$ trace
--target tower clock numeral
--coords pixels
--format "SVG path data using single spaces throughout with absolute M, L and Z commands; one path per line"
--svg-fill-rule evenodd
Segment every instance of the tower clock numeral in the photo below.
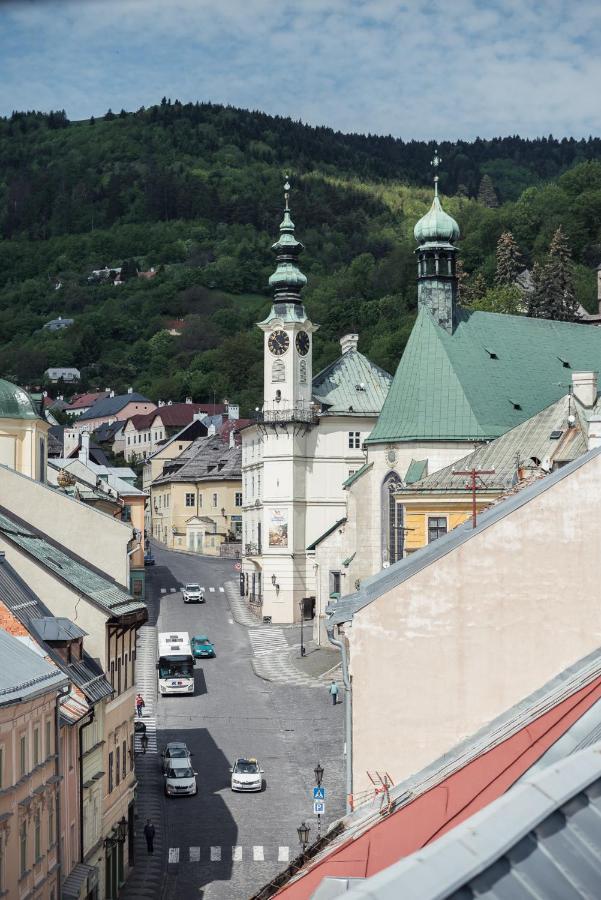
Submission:
M 288 349 L 289 345 L 289 336 L 283 330 L 277 330 L 272 332 L 268 339 L 268 346 L 271 353 L 277 356 L 283 355 Z

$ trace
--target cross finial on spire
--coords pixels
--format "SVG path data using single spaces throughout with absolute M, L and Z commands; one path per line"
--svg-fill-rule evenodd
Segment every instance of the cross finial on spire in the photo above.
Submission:
M 436 148 L 433 160 L 431 161 L 431 165 L 434 169 L 434 174 L 435 196 L 438 197 L 438 185 L 439 177 L 437 173 L 438 167 L 442 163 L 442 158 L 438 154 L 438 148 Z
M 289 212 L 289 195 L 290 187 L 289 178 L 286 174 L 285 179 L 284 189 L 285 193 L 285 210 Z

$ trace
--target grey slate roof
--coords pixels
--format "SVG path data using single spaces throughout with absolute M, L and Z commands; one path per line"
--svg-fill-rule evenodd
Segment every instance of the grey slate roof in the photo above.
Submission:
M 475 530 L 469 520 L 438 539 L 363 581 L 359 591 L 341 598 L 336 604 L 330 604 L 326 611 L 329 615 L 328 624 L 338 624 L 351 621 L 355 613 L 376 599 L 394 588 L 484 530 L 541 494 L 601 454 L 601 447 L 590 451 L 499 503 L 492 506 L 480 514 Z
M 146 606 L 142 601 L 133 599 L 128 592 L 114 581 L 41 533 L 0 507 L 0 535 L 20 549 L 71 587 L 88 598 L 98 607 L 111 617 L 118 617 L 133 613 L 146 613 Z
M 516 483 L 518 464 L 527 468 L 551 469 L 554 458 L 566 462 L 584 454 L 587 449 L 586 424 L 586 411 L 572 396 L 566 395 L 536 415 L 491 442 L 480 447 L 470 454 L 448 466 L 411 483 L 408 470 L 405 480 L 408 484 L 407 491 L 466 491 L 466 475 L 455 475 L 453 471 L 473 469 L 494 470 L 494 474 L 479 476 L 479 492 L 507 490 Z M 568 414 L 576 415 L 576 427 L 568 427 Z
M 351 348 L 313 378 L 313 396 L 325 408 L 321 415 L 354 415 L 373 416 L 378 415 L 383 405 L 392 381 L 392 376 L 376 365 L 357 350 Z
M 111 397 L 106 397 L 98 400 L 85 412 L 79 417 L 79 421 L 107 416 L 114 415 L 123 409 L 128 403 L 137 402 L 147 403 L 151 402 L 148 398 L 138 393 L 130 393 L 132 394 L 118 395 Z
M 394 900 L 402 896 L 413 900 L 468 900 L 475 897 L 493 900 L 526 900 L 534 898 L 556 898 L 560 900 L 589 900 L 599 896 L 601 881 L 601 744 L 597 744 L 535 774 L 433 843 L 352 888 L 346 895 L 349 899 Z
M 45 642 L 54 638 L 40 635 L 39 622 L 52 618 L 51 612 L 18 574 L 6 559 L 0 559 L 0 599 L 12 613 L 28 630 L 33 631 Z M 112 695 L 113 689 L 104 674 L 102 667 L 84 650 L 81 660 L 67 664 L 55 649 L 45 644 L 46 652 L 54 661 L 84 693 L 91 704 Z M 74 637 L 79 631 L 81 636 L 86 635 L 76 624 L 67 619 L 61 618 L 55 621 L 62 623 L 62 627 L 71 631 Z
M 88 634 L 80 628 L 69 619 L 65 617 L 55 617 L 51 615 L 30 619 L 30 629 L 43 641 L 68 641 L 82 637 Z
M 153 485 L 165 484 L 173 482 L 188 482 L 226 480 L 241 480 L 242 449 L 239 445 L 232 448 L 225 444 L 219 435 L 197 437 L 191 445 L 175 459 L 165 464 L 162 475 L 155 479 Z
M 68 684 L 67 676 L 15 637 L 0 629 L 0 658 L 2 662 L 0 669 L 0 705 L 26 700 L 50 691 L 57 691 Z

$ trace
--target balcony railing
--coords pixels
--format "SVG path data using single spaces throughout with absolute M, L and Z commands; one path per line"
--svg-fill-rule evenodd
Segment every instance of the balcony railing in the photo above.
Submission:
M 261 548 L 261 544 L 257 543 L 245 543 L 245 556 L 259 556 L 262 552 Z
M 318 420 L 317 413 L 317 408 L 312 404 L 298 403 L 291 405 L 285 403 L 285 401 L 280 403 L 274 401 L 273 403 L 265 405 L 263 411 L 258 413 L 258 421 L 266 423 L 276 423 L 301 422 L 311 424 L 316 424 Z

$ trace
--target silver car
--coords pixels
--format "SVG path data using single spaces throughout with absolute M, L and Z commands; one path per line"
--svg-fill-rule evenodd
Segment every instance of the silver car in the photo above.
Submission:
M 190 583 L 183 586 L 182 593 L 184 603 L 201 603 L 205 602 L 204 590 L 196 583 Z
M 197 794 L 196 772 L 192 768 L 190 759 L 173 759 L 168 767 L 164 770 L 165 796 L 193 796 Z
M 191 753 L 187 746 L 184 742 L 173 741 L 168 743 L 162 751 L 161 754 L 163 773 L 175 762 L 179 764 L 182 760 L 191 765 Z

